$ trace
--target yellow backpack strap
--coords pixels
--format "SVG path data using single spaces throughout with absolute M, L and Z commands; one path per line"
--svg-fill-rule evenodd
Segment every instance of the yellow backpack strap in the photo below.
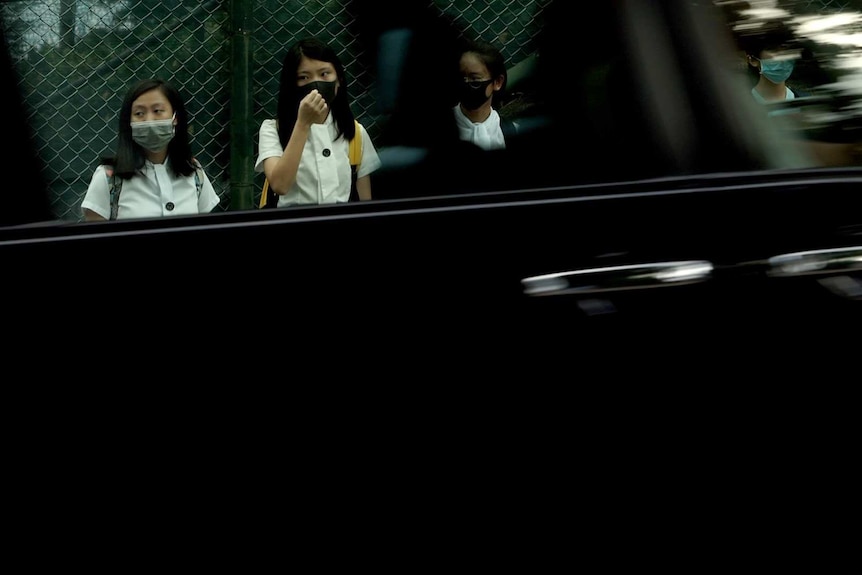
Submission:
M 265 179 L 260 197 L 259 204 L 259 208 L 261 209 L 265 207 L 267 201 L 268 189 L 269 188 L 268 179 Z
M 355 137 L 350 141 L 349 148 L 349 153 L 350 165 L 355 166 L 361 162 L 362 150 L 362 141 L 359 121 L 354 120 L 355 122 Z
M 259 201 L 258 209 L 262 209 L 266 207 L 269 194 L 269 185 L 268 180 L 266 177 L 265 179 Z M 278 120 L 276 120 L 276 129 L 278 129 Z

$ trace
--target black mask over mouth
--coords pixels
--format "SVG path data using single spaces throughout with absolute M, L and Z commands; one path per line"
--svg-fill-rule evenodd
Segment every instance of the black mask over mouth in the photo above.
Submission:
M 465 109 L 469 110 L 473 110 L 477 109 L 488 100 L 488 96 L 485 95 L 485 91 L 488 85 L 492 83 L 493 79 L 482 81 L 465 82 L 461 88 L 460 98 L 460 102 Z
M 329 106 L 334 99 L 336 94 L 336 81 L 332 81 L 328 82 L 324 81 L 313 81 L 298 88 L 298 102 L 313 90 L 316 88 Z

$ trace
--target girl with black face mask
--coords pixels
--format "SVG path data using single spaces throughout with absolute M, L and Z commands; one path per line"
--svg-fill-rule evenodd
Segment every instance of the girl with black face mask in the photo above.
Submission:
M 463 82 L 459 87 L 459 101 L 453 110 L 461 139 L 472 143 L 485 150 L 505 149 L 505 138 L 500 116 L 495 107 L 495 97 L 502 94 L 507 82 L 507 73 L 504 60 L 499 50 L 490 44 L 479 41 L 467 42 L 460 53 L 459 68 Z
M 298 41 L 289 50 L 283 61 L 280 82 L 277 118 L 263 120 L 259 132 L 259 152 L 254 171 L 264 173 L 270 190 L 277 196 L 277 207 L 304 204 L 323 204 L 347 202 L 351 197 L 353 175 L 348 154 L 350 142 L 355 138 L 361 138 L 361 158 L 356 170 L 355 190 L 360 200 L 371 199 L 370 174 L 381 166 L 378 154 L 364 127 L 356 122 L 350 107 L 345 70 L 334 49 L 316 39 L 311 38 Z

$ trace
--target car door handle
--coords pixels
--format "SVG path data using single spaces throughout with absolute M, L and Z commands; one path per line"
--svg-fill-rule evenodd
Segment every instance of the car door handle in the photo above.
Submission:
M 593 293 L 675 286 L 703 282 L 712 278 L 713 266 L 710 262 L 701 260 L 689 260 L 618 266 L 593 268 L 533 276 L 521 280 L 525 294 L 529 296 L 542 296 Z
M 853 247 L 806 251 L 784 254 L 768 258 L 768 275 L 776 277 L 787 277 L 817 274 L 836 274 L 862 270 L 862 247 Z
M 787 277 L 814 276 L 819 284 L 838 296 L 846 299 L 858 301 L 862 300 L 862 280 L 857 272 L 862 271 L 862 247 L 853 247 L 806 251 L 784 254 L 769 258 L 768 263 L 767 274 L 773 277 Z

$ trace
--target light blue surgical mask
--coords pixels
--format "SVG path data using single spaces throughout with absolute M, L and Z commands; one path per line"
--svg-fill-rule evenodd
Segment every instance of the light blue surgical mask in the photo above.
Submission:
M 793 72 L 795 62 L 791 59 L 783 59 L 779 60 L 773 59 L 760 60 L 761 68 L 761 74 L 774 83 L 779 84 L 786 81 Z

